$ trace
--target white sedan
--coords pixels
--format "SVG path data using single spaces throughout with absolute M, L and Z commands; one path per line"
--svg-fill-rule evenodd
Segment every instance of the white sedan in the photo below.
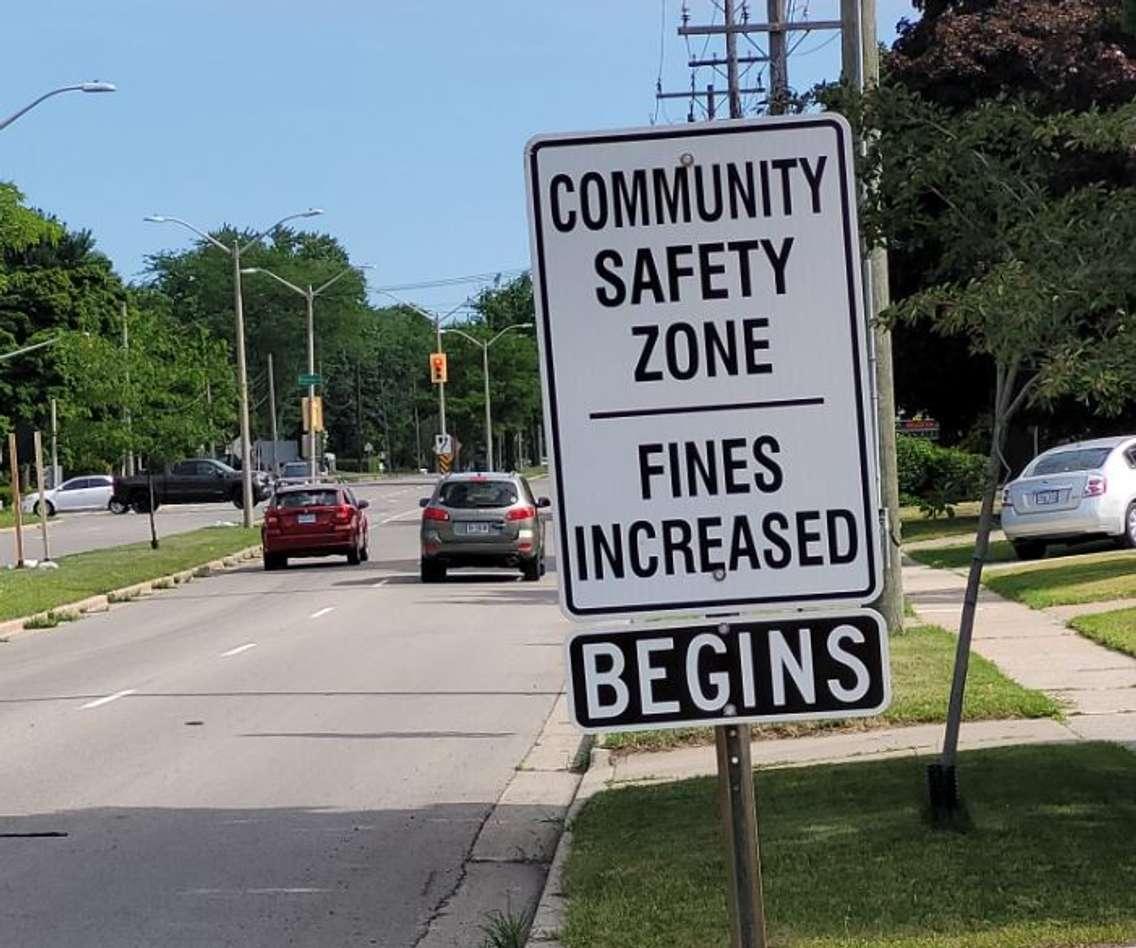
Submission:
M 1020 559 L 1033 559 L 1044 555 L 1047 544 L 1097 538 L 1111 538 L 1120 545 L 1136 549 L 1136 436 L 1124 436 L 1068 444 L 1046 451 L 1033 460 L 1003 491 L 1002 527 Z
M 58 487 L 45 491 L 44 498 L 48 515 L 52 516 L 59 512 L 85 510 L 106 510 L 113 492 L 113 479 L 107 475 L 86 475 L 69 478 Z M 26 513 L 39 514 L 39 491 L 31 490 L 22 498 L 22 510 Z

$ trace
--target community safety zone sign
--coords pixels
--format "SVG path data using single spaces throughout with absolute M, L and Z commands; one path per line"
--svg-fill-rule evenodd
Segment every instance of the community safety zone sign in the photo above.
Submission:
M 867 364 L 850 129 L 841 116 L 827 115 L 536 138 L 528 144 L 526 167 L 544 393 L 557 498 L 561 605 L 571 617 L 782 604 L 860 604 L 876 598 L 879 582 L 877 453 Z
M 845 615 L 799 616 L 776 620 L 715 622 L 710 620 L 694 625 L 642 625 L 630 630 L 591 630 L 574 634 L 567 643 L 570 712 L 574 722 L 585 731 L 656 729 L 675 726 L 859 717 L 877 714 L 891 702 L 886 630 L 879 614 L 865 610 Z

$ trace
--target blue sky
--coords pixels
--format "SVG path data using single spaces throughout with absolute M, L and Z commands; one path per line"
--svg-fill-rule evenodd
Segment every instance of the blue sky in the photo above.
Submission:
M 5 12 L 5 54 L 0 64 L 0 117 L 50 88 L 95 77 L 116 82 L 114 95 L 58 95 L 0 133 L 0 178 L 15 181 L 32 203 L 93 234 L 127 280 L 140 277 L 146 253 L 187 245 L 187 234 L 172 226 L 142 223 L 149 212 L 182 216 L 208 230 L 220 225 L 266 226 L 285 214 L 315 205 L 327 212 L 311 224 L 342 239 L 356 262 L 374 262 L 373 287 L 528 266 L 521 154 L 531 134 L 647 124 L 655 114 L 654 88 L 662 52 L 664 88 L 678 92 L 689 87 L 685 42 L 676 35 L 681 0 L 513 0 L 450 2 L 235 0 L 43 0 L 10 5 Z M 791 84 L 802 89 L 839 73 L 839 43 L 831 33 L 813 33 L 803 38 L 790 63 Z M 898 18 L 916 16 L 907 0 L 879 0 L 879 37 L 890 43 Z M 475 286 L 409 291 L 404 294 L 432 307 L 458 303 Z M 789 0 L 795 16 L 835 17 L 835 0 Z M 692 22 L 708 22 L 713 0 L 689 0 Z M 672 101 L 658 121 L 685 121 L 686 104 Z M 698 84 L 722 83 L 703 71 Z M 750 3 L 754 21 L 766 4 Z

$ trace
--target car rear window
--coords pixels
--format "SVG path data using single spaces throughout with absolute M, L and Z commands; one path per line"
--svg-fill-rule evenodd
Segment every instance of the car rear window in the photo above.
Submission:
M 1041 459 L 1037 463 L 1031 475 L 1048 475 L 1092 470 L 1100 468 L 1105 462 L 1112 448 L 1086 448 L 1059 452 Z
M 334 506 L 339 503 L 337 490 L 305 490 L 303 491 L 291 491 L 278 494 L 276 500 L 276 506 L 283 508 L 294 508 L 312 506 Z
M 439 499 L 444 506 L 456 509 L 497 508 L 510 506 L 516 502 L 518 497 L 515 485 L 509 481 L 460 481 L 444 484 L 441 488 Z

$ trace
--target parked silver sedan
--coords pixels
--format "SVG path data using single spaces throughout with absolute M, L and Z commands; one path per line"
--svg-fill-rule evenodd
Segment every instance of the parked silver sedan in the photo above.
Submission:
M 1007 485 L 1003 492 L 1002 527 L 1020 559 L 1033 559 L 1044 555 L 1047 543 L 1112 538 L 1121 546 L 1136 548 L 1136 436 L 1123 436 L 1073 443 L 1048 450 L 1030 462 L 1019 477 Z
M 431 497 L 422 499 L 423 515 L 421 530 L 421 578 L 424 583 L 444 580 L 449 567 L 474 566 L 519 568 L 525 580 L 538 581 L 544 572 L 544 534 L 539 510 L 550 505 L 548 498 L 535 499 L 527 480 L 518 474 L 486 473 L 461 473 L 447 476 L 440 481 Z

